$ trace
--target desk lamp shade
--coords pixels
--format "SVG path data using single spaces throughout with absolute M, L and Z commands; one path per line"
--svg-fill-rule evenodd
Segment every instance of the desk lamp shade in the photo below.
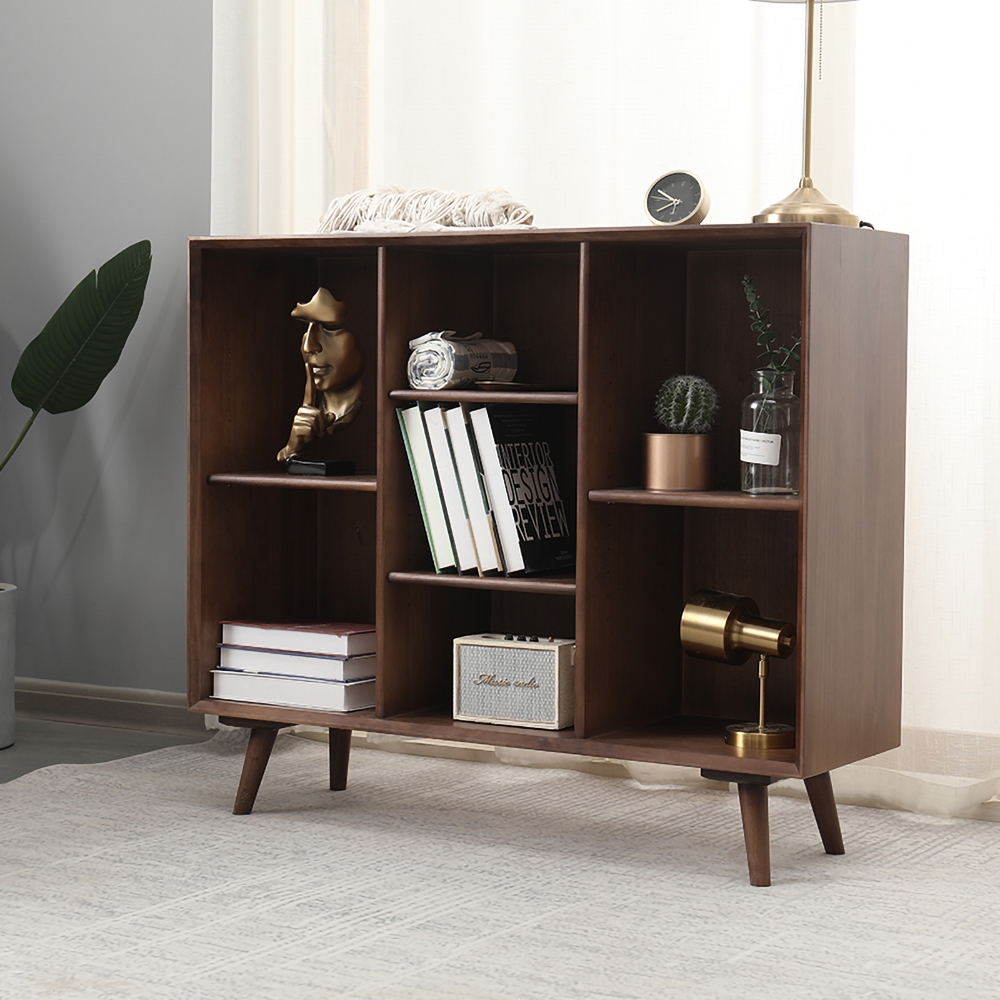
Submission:
M 802 176 L 798 187 L 786 198 L 766 208 L 752 218 L 755 223 L 784 222 L 818 222 L 858 227 L 860 219 L 848 209 L 826 198 L 815 186 L 811 177 L 811 156 L 813 92 L 814 38 L 815 6 L 820 3 L 850 2 L 848 0 L 760 0 L 758 2 L 807 3 L 806 60 L 805 83 L 803 158 Z

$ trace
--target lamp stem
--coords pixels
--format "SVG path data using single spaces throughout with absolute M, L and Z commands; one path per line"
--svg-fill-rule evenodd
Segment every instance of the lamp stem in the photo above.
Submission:
M 758 731 L 763 733 L 765 726 L 765 695 L 766 679 L 768 675 L 768 658 L 766 654 L 760 654 L 758 667 L 759 685 L 759 712 Z
M 803 179 L 811 179 L 811 144 L 813 101 L 813 77 L 815 0 L 808 0 L 807 17 L 805 93 L 804 102 L 804 123 L 803 168 L 802 173 Z

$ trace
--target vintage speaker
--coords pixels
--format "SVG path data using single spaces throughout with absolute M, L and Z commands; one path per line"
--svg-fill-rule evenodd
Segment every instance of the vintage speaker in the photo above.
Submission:
M 575 640 L 494 634 L 477 634 L 454 639 L 454 719 L 559 730 L 573 725 L 574 714 L 574 672 Z

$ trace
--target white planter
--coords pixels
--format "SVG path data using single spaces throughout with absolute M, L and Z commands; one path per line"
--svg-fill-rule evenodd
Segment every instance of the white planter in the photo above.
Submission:
M 17 588 L 11 584 L 0 583 L 0 749 L 8 747 L 15 741 L 15 716 L 14 693 L 15 669 L 15 632 Z

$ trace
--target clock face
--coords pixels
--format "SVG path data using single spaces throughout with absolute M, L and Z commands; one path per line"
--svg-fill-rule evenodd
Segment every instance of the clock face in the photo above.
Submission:
M 702 221 L 707 213 L 709 204 L 708 196 L 697 177 L 687 171 L 671 171 L 652 184 L 646 196 L 646 211 L 654 223 L 666 225 L 694 224 Z

